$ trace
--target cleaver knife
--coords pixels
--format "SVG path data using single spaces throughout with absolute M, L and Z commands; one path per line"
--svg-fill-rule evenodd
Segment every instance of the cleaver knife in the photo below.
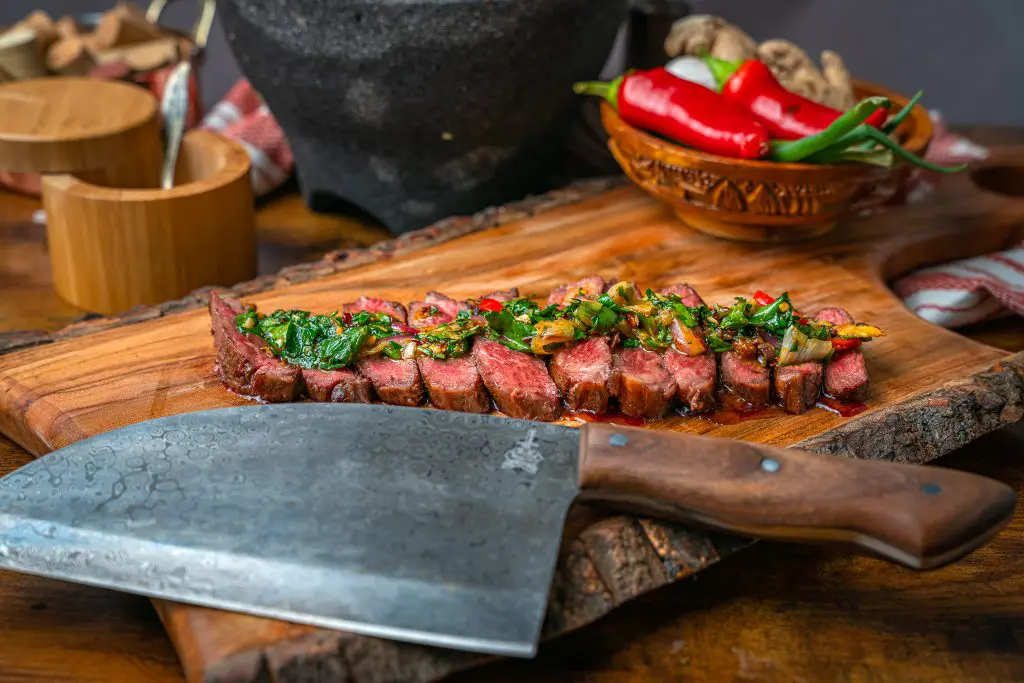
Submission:
M 578 428 L 503 417 L 381 405 L 298 403 L 221 408 L 155 419 L 95 436 L 51 453 L 0 479 L 0 567 L 138 594 L 410 642 L 507 656 L 532 657 L 536 651 L 567 513 L 574 501 L 588 501 L 757 538 L 836 543 L 920 570 L 953 562 L 991 538 L 1010 518 L 1017 502 L 1014 490 L 989 478 L 947 469 L 824 456 L 750 443 L 593 422 Z

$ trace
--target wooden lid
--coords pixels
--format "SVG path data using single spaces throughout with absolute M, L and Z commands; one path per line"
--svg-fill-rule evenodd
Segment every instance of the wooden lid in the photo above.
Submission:
M 157 101 L 154 95 L 141 87 L 124 82 L 68 77 L 52 77 L 1 83 L 0 89 L 0 169 L 19 172 L 71 172 L 122 164 L 124 155 L 131 155 L 140 135 L 159 135 Z

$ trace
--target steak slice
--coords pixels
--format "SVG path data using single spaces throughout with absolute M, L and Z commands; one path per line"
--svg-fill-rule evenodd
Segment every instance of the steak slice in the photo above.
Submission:
M 383 355 L 363 358 L 357 361 L 356 366 L 360 374 L 371 382 L 378 398 L 385 403 L 406 406 L 416 406 L 421 404 L 423 399 L 423 385 L 417 365 L 414 360 L 395 360 Z M 352 303 L 343 305 L 342 310 L 351 313 L 363 311 L 386 314 L 404 324 L 406 320 L 406 309 L 399 302 L 390 302 L 377 298 L 364 296 Z
M 415 360 L 394 360 L 382 354 L 361 359 L 357 363 L 359 373 L 371 382 L 378 398 L 385 403 L 404 406 L 419 406 L 423 399 L 423 386 Z
M 336 370 L 302 369 L 302 376 L 309 396 L 313 401 L 322 402 L 355 403 L 370 403 L 372 399 L 372 387 L 370 382 L 355 369 L 346 367 Z
M 816 405 L 821 390 L 823 371 L 823 365 L 819 362 L 807 362 L 801 364 L 776 367 L 774 375 L 774 389 L 780 403 L 786 412 L 793 414 L 800 414 Z
M 487 299 L 493 299 L 502 302 L 513 300 L 520 297 L 520 293 L 518 287 L 513 287 L 506 290 L 499 290 L 486 294 L 480 298 L 480 300 Z
M 746 359 L 731 350 L 721 354 L 721 379 L 723 386 L 755 408 L 762 408 L 768 405 L 771 386 L 769 368 L 763 366 L 754 359 Z
M 824 370 L 824 390 L 831 397 L 841 401 L 852 402 L 865 402 L 870 394 L 870 384 L 864 356 L 860 347 L 835 353 L 826 364 Z M 836 325 L 850 324 L 854 322 L 853 318 L 845 309 L 832 307 L 819 311 L 813 318 Z
M 460 311 L 468 309 L 468 304 L 458 301 L 438 292 L 429 291 L 423 301 L 416 301 L 410 304 L 408 325 L 417 329 L 423 329 L 437 326 L 450 321 L 454 319 Z
M 491 411 L 491 401 L 471 355 L 440 361 L 425 356 L 415 360 L 433 406 L 439 409 L 463 412 L 482 413 Z M 421 330 L 451 321 L 461 310 L 468 309 L 468 305 L 437 292 L 428 292 L 424 300 L 411 303 L 409 325 Z
M 228 387 L 240 395 L 257 398 L 267 402 L 286 402 L 298 399 L 302 390 L 302 380 L 300 369 L 272 356 L 264 341 L 255 335 L 244 334 L 236 328 L 235 317 L 245 311 L 240 302 L 225 300 L 214 291 L 210 299 L 211 329 L 217 354 L 215 369 Z
M 606 337 L 591 337 L 568 348 L 560 349 L 553 354 L 550 363 L 550 374 L 566 403 L 572 410 L 584 410 L 599 414 L 607 411 L 612 371 L 612 355 L 610 346 Z
M 549 375 L 545 364 L 539 357 L 510 349 L 498 342 L 478 337 L 474 342 L 472 356 L 485 385 L 500 411 L 511 417 L 523 419 L 556 420 L 560 411 L 560 397 L 557 387 Z
M 611 369 L 612 363 L 611 348 L 607 339 L 603 337 L 592 337 L 556 351 L 551 356 L 549 367 L 551 375 L 569 408 L 601 414 L 607 411 L 610 392 Z M 586 277 L 578 281 L 561 285 L 551 292 L 545 305 L 565 305 L 574 297 L 594 300 L 603 293 L 607 282 L 597 275 Z
M 385 314 L 402 323 L 405 324 L 407 320 L 407 315 L 405 307 L 400 302 L 388 301 L 374 297 L 362 296 L 354 302 L 342 305 L 342 311 L 350 313 L 356 313 L 362 311 L 373 313 Z
M 614 351 L 611 384 L 612 393 L 617 397 L 623 414 L 634 417 L 655 418 L 663 416 L 668 410 L 672 398 L 676 391 L 676 384 L 666 367 L 660 354 L 641 348 L 619 348 Z
M 705 412 L 713 409 L 715 405 L 715 390 L 717 375 L 717 362 L 715 354 L 709 350 L 698 356 L 689 356 L 674 349 L 670 349 L 665 352 L 664 362 L 675 383 L 676 397 L 693 412 Z
M 710 349 L 697 356 L 690 356 L 671 348 L 665 352 L 665 364 L 675 381 L 677 399 L 694 412 L 704 412 L 712 409 L 715 405 L 715 390 L 718 372 L 716 355 Z M 704 301 L 692 287 L 684 283 L 679 283 L 663 289 L 661 294 L 677 294 L 684 305 L 692 307 L 704 305 Z
M 603 293 L 608 285 L 603 277 L 592 275 L 578 281 L 564 284 L 554 289 L 550 294 L 545 305 L 557 305 L 562 306 L 568 303 L 572 298 L 577 297 L 585 299 L 595 299 Z
M 441 361 L 426 357 L 420 357 L 416 361 L 433 406 L 442 410 L 477 413 L 485 413 L 490 411 L 492 407 L 491 400 L 471 354 Z
M 661 294 L 674 294 L 680 297 L 681 302 L 686 306 L 693 307 L 705 305 L 704 301 L 694 288 L 687 284 L 683 283 L 678 283 L 663 289 Z

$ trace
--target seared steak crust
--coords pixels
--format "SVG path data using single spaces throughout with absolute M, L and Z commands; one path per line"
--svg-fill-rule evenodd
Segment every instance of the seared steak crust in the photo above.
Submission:
M 820 392 L 823 373 L 823 365 L 819 362 L 809 362 L 800 364 L 776 367 L 774 375 L 774 384 L 775 394 L 783 408 L 787 413 L 798 414 L 803 413 L 816 405 Z
M 217 293 L 212 293 L 210 301 L 210 308 L 212 332 L 217 353 L 216 369 L 224 382 L 231 390 L 241 395 L 260 399 L 267 402 L 286 402 L 298 399 L 302 390 L 302 380 L 299 368 L 274 358 L 259 337 L 239 332 L 234 319 L 245 310 L 239 302 L 222 299 Z

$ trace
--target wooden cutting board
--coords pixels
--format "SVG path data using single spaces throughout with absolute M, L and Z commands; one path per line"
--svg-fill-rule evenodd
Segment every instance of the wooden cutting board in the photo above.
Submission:
M 915 462 L 929 461 L 1024 415 L 1024 354 L 1012 356 L 926 323 L 909 312 L 884 284 L 893 276 L 919 266 L 1003 249 L 1024 237 L 1024 200 L 978 188 L 976 178 L 997 189 L 1013 188 L 1024 174 L 1024 155 L 1005 153 L 977 173 L 947 178 L 941 192 L 924 203 L 844 225 L 825 239 L 789 246 L 746 245 L 721 241 L 692 232 L 636 188 L 620 184 L 602 191 L 570 190 L 551 201 L 532 201 L 533 216 L 512 207 L 452 221 L 366 252 L 352 252 L 237 288 L 264 311 L 277 307 L 329 310 L 365 294 L 409 302 L 433 288 L 459 298 L 517 285 L 524 294 L 544 295 L 558 284 L 592 273 L 654 287 L 684 281 L 693 284 L 710 303 L 760 290 L 789 291 L 797 306 L 808 311 L 831 303 L 884 328 L 889 335 L 869 344 L 865 351 L 873 389 L 866 412 L 848 419 L 819 408 L 800 416 L 780 415 L 726 425 L 706 418 L 670 417 L 649 427 L 738 438 L 849 456 Z M 134 313 L 145 322 L 100 321 L 98 332 L 69 331 L 52 343 L 0 356 L 0 430 L 37 455 L 113 428 L 158 416 L 243 403 L 222 388 L 214 372 L 209 320 L 200 294 L 189 311 L 158 317 L 162 308 Z M 336 680 L 426 682 L 486 660 L 476 655 L 402 644 L 224 612 L 155 601 L 191 681 Z M 579 510 L 568 528 L 544 631 L 547 638 L 585 625 L 639 594 L 694 573 L 749 542 L 653 521 Z

